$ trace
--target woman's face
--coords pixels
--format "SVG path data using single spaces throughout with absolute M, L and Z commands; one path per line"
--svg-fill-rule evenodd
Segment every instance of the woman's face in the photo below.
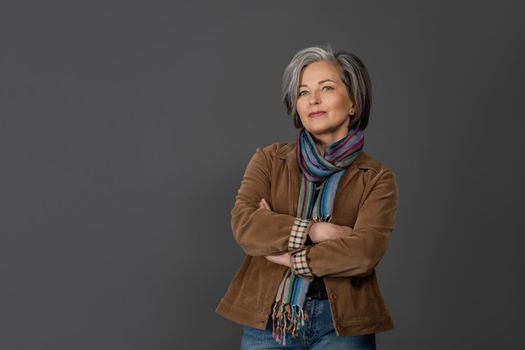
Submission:
M 341 79 L 339 71 L 335 65 L 326 61 L 319 61 L 310 64 L 303 68 L 300 77 L 298 96 L 296 106 L 297 112 L 305 129 L 325 143 L 330 144 L 346 136 L 348 132 L 349 118 L 349 114 L 355 114 L 354 105 L 348 94 L 347 88 Z

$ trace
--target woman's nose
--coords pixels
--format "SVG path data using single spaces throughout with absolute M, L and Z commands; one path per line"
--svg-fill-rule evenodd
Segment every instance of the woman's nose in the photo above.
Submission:
M 317 92 L 316 91 L 312 91 L 309 95 L 309 103 L 312 104 L 316 104 L 320 102 L 319 99 L 320 98 Z

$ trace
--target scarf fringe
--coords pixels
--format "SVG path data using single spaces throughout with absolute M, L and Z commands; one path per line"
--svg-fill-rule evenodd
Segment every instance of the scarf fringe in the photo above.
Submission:
M 296 338 L 299 334 L 299 330 L 303 328 L 306 320 L 308 320 L 308 314 L 300 305 L 295 305 L 285 304 L 281 302 L 276 302 L 273 307 L 272 316 L 272 336 L 280 345 L 286 345 L 286 333 L 290 334 L 292 338 Z

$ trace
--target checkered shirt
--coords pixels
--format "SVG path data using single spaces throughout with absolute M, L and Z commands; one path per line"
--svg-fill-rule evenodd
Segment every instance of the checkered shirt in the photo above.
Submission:
M 307 253 L 306 249 L 302 249 L 292 255 L 292 261 L 293 263 L 292 268 L 294 272 L 294 274 L 303 276 L 308 277 L 313 277 L 313 274 L 307 263 Z
M 297 217 L 294 222 L 289 236 L 288 245 L 288 252 L 294 252 L 302 249 L 305 247 L 305 243 L 308 235 L 307 229 L 309 224 L 312 220 Z
M 307 258 L 307 251 L 305 248 L 305 242 L 306 242 L 311 224 L 320 221 L 317 219 L 305 219 L 298 217 L 296 217 L 291 230 L 288 243 L 288 250 L 292 257 L 291 259 L 292 263 L 292 269 L 296 275 L 300 275 L 304 277 L 313 277 L 313 274 L 308 265 Z

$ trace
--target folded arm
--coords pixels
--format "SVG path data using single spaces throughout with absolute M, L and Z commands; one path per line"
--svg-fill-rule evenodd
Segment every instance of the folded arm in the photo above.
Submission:
M 269 148 L 262 148 L 258 147 L 248 164 L 239 189 L 237 193 L 235 203 L 231 213 L 231 225 L 234 238 L 243 251 L 249 256 L 259 256 L 274 255 L 288 252 L 289 238 L 295 227 L 300 226 L 300 230 L 308 231 L 313 222 L 289 215 L 277 213 L 258 205 L 262 198 L 270 198 L 272 159 Z
M 337 277 L 358 276 L 362 277 L 370 274 L 386 252 L 389 236 L 394 228 L 397 205 L 397 186 L 395 176 L 389 169 L 383 169 L 375 178 L 370 190 L 359 210 L 357 219 L 351 234 L 332 240 L 326 240 L 310 246 L 306 246 L 302 251 L 296 253 L 297 258 L 302 260 L 297 264 L 307 265 L 305 276 L 313 275 L 318 276 Z

